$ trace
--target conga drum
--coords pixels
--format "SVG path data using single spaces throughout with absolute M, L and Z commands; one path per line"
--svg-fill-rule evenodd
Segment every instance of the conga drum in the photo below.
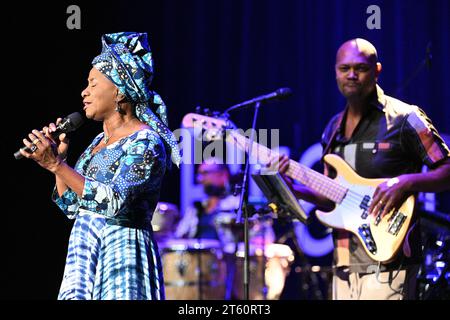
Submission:
M 163 269 L 166 299 L 171 300 L 219 300 L 224 299 L 225 291 L 225 265 L 222 258 L 222 253 L 220 242 L 216 240 L 206 239 L 172 239 L 160 244 Z

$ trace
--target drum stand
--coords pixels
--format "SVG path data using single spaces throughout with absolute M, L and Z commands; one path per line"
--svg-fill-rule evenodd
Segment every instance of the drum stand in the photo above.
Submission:
M 204 209 L 201 203 L 202 202 L 198 203 L 194 203 L 197 209 L 197 213 L 198 221 L 196 235 L 197 242 L 199 246 L 199 253 L 197 254 L 198 276 L 198 300 L 203 300 L 203 290 L 202 286 L 203 286 L 202 264 L 202 260 L 201 255 L 202 255 L 201 236 L 202 232 L 201 227 L 202 229 L 201 221 Z
M 227 272 L 226 279 L 226 283 L 225 300 L 231 300 L 234 286 L 234 280 L 236 272 L 237 258 L 239 239 L 237 236 L 235 239 L 234 245 L 234 249 L 232 252 L 233 254 L 229 257 L 230 261 L 226 261 L 227 265 L 226 266 Z

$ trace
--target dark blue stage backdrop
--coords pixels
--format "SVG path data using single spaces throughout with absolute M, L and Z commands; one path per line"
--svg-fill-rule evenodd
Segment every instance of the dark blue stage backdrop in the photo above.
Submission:
M 27 133 L 34 128 L 39 128 L 58 117 L 81 109 L 80 91 L 85 87 L 91 59 L 101 50 L 100 39 L 101 34 L 122 31 L 139 31 L 148 33 L 155 63 L 154 89 L 162 96 L 169 108 L 170 128 L 177 129 L 184 114 L 193 111 L 196 105 L 220 110 L 239 102 L 284 86 L 292 88 L 293 96 L 286 101 L 266 106 L 260 112 L 258 128 L 280 128 L 280 144 L 291 147 L 294 158 L 318 140 L 328 119 L 342 108 L 344 103 L 336 87 L 334 76 L 335 52 L 342 42 L 355 37 L 366 38 L 376 46 L 384 68 L 379 82 L 387 93 L 421 106 L 434 122 L 440 133 L 450 133 L 450 1 L 446 0 L 359 0 L 203 0 L 174 0 L 85 2 L 75 0 L 50 3 L 41 1 L 30 4 L 15 4 L 5 12 L 2 45 L 4 51 L 2 69 L 4 83 L 2 92 L 4 123 L 1 145 L 3 164 L 2 208 L 2 265 L 7 267 L 2 279 L 1 298 L 20 299 L 55 299 L 61 279 L 71 224 L 49 199 L 54 184 L 52 176 L 28 160 L 15 161 L 12 156 Z M 101 129 L 99 124 L 89 123 L 72 137 L 69 161 L 72 165 L 80 153 Z M 165 180 L 161 200 L 179 203 L 179 173 L 174 169 Z M 81 10 L 81 30 L 69 30 L 66 25 L 68 5 L 77 4 Z M 366 9 L 372 4 L 380 8 L 381 20 L 380 29 L 368 29 L 367 22 L 371 15 Z M 235 122 L 245 128 L 250 126 L 251 114 L 249 110 L 233 115 Z M 429 43 L 433 58 L 421 68 Z

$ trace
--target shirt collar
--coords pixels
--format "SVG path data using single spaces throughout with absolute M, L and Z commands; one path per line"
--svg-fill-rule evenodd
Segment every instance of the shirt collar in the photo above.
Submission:
M 387 101 L 382 88 L 377 84 L 376 85 L 376 90 L 375 94 L 371 100 L 370 100 L 369 104 L 373 106 L 378 110 L 384 112 Z M 342 136 L 343 128 L 344 124 L 343 121 L 346 116 L 348 106 L 347 105 L 345 109 L 342 113 L 339 120 L 338 119 L 338 123 L 339 129 L 338 127 L 338 131 Z
M 371 105 L 375 106 L 377 109 L 384 112 L 384 111 L 386 104 L 386 98 L 382 89 L 377 83 L 376 85 L 376 97 L 371 101 Z
M 377 83 L 376 85 L 375 94 L 372 95 L 374 96 L 370 98 L 369 104 L 377 108 L 378 110 L 383 111 L 384 111 L 387 101 L 383 90 Z M 348 105 L 346 105 L 344 112 L 344 113 L 347 111 Z

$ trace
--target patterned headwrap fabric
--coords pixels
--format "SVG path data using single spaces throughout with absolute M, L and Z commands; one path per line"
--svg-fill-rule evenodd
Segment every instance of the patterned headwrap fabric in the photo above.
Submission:
M 144 122 L 159 134 L 166 144 L 170 148 L 172 161 L 178 166 L 181 158 L 176 139 L 168 127 L 167 112 L 167 108 L 159 95 L 150 89 L 150 85 L 153 77 L 153 64 L 151 51 L 147 39 L 147 33 L 121 32 L 123 33 L 106 34 L 102 36 L 102 53 L 93 59 L 92 65 L 101 72 L 117 86 L 120 92 L 126 96 L 128 100 L 135 105 L 135 112 L 140 121 Z

